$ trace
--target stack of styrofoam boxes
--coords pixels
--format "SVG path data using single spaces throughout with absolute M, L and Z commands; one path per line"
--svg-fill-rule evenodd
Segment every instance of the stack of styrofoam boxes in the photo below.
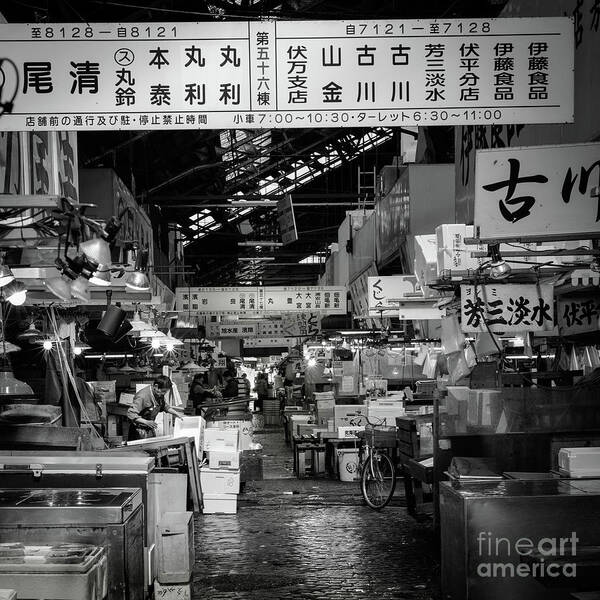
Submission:
M 308 422 L 312 420 L 312 416 L 309 414 L 299 414 L 297 415 L 292 413 L 288 417 L 289 436 L 290 441 L 294 435 L 300 435 L 298 425 L 303 424 L 308 424 Z
M 251 416 L 249 414 L 248 418 L 217 420 L 209 420 L 206 425 L 207 428 L 230 429 L 236 429 L 239 433 L 239 449 L 242 451 L 249 450 L 253 440 L 254 429 Z
M 365 419 L 367 407 L 364 405 L 334 405 L 334 426 L 337 432 L 340 427 L 361 427 L 366 425 L 366 419 Z
M 319 427 L 328 427 L 328 421 L 334 418 L 335 397 L 333 392 L 326 392 L 318 393 L 314 393 L 315 402 L 316 422 Z
M 390 398 L 382 398 L 384 399 L 371 400 L 368 402 L 367 411 L 367 416 L 371 422 L 385 426 L 396 426 L 396 417 L 402 417 L 406 415 L 403 401 Z
M 239 473 L 240 465 L 239 432 L 237 428 L 222 429 L 218 427 L 207 427 L 204 434 L 204 450 L 208 457 L 208 473 L 203 466 L 201 473 L 201 481 L 203 493 L 203 512 L 207 514 L 218 513 L 232 514 L 237 512 L 237 496 L 239 492 Z M 217 491 L 207 491 L 204 487 L 205 480 L 209 486 L 209 489 L 225 489 L 225 481 L 229 481 L 227 489 L 236 490 L 231 492 Z M 223 474 L 223 471 L 229 472 L 233 478 L 227 478 L 227 473 Z

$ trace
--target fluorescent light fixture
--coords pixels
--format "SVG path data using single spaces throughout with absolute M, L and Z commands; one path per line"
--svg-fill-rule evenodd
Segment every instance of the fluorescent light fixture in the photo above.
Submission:
M 238 261 L 244 262 L 248 262 L 275 261 L 275 257 L 238 257 Z
M 237 243 L 238 246 L 245 247 L 279 247 L 283 246 L 283 242 L 267 241 L 243 241 Z

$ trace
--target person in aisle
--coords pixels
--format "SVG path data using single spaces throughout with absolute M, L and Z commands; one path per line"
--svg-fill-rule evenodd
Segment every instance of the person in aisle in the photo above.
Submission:
M 156 436 L 156 431 L 158 426 L 155 420 L 159 412 L 165 412 L 173 415 L 177 418 L 183 419 L 183 416 L 179 409 L 171 406 L 167 403 L 165 397 L 171 391 L 172 383 L 168 377 L 164 376 L 159 376 L 154 381 L 152 385 L 145 387 L 135 394 L 132 404 L 127 413 L 130 424 L 128 440 L 134 440 L 147 438 Z
M 263 372 L 258 372 L 255 383 L 255 391 L 257 394 L 257 399 L 254 404 L 256 410 L 262 413 L 263 407 L 264 399 L 268 397 L 268 380 L 267 375 Z
M 241 375 L 240 378 L 240 388 L 239 393 L 241 393 L 246 396 L 250 396 L 251 389 L 251 385 L 247 375 L 244 371 Z
M 207 375 L 204 373 L 197 373 L 194 377 L 190 385 L 189 392 L 189 403 L 194 407 L 194 414 L 199 415 L 201 414 L 201 409 L 206 407 L 209 403 L 210 399 L 222 397 L 220 393 L 209 385 Z
M 223 374 L 223 380 L 224 386 L 222 392 L 223 398 L 227 399 L 238 398 L 238 383 L 237 379 L 231 371 L 227 370 Z

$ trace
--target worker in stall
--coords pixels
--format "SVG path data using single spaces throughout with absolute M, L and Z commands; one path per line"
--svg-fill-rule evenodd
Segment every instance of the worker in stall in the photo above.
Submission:
M 164 376 L 159 376 L 154 381 L 152 385 L 145 387 L 135 394 L 132 404 L 127 413 L 130 424 L 128 441 L 152 437 L 156 437 L 156 431 L 158 426 L 155 420 L 157 416 L 160 412 L 165 412 L 173 415 L 177 418 L 183 419 L 183 410 L 169 405 L 166 401 L 167 394 L 171 391 L 172 383 L 168 377 Z

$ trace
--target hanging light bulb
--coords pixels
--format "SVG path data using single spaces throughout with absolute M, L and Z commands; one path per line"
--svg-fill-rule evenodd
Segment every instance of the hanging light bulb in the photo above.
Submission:
M 17 336 L 17 340 L 23 340 L 34 341 L 43 337 L 43 333 L 36 328 L 33 320 L 26 331 Z
M 10 303 L 15 306 L 20 306 L 25 302 L 27 293 L 27 289 L 24 283 L 20 281 L 16 280 L 4 287 L 3 292 L 5 299 Z
M 4 257 L 5 253 L 3 251 L 0 255 L 0 287 L 3 287 L 15 280 L 15 277 L 11 270 L 9 266 L 4 263 Z
M 42 345 L 44 350 L 48 351 L 52 350 L 52 341 L 50 340 L 44 340 Z
M 151 347 L 154 349 L 159 349 L 161 345 L 161 342 L 159 338 L 155 337 L 151 339 Z
M 499 249 L 499 244 L 493 244 L 489 246 L 488 252 L 491 258 L 490 271 L 490 278 L 498 280 L 503 279 L 509 276 L 511 272 L 511 268 L 501 256 Z

